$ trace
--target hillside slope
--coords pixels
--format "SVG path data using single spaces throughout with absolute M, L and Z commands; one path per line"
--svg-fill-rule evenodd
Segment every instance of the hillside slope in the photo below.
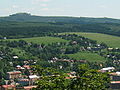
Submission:
M 103 43 L 102 42 L 108 45 L 109 47 L 120 48 L 120 44 L 119 40 L 120 42 L 120 37 L 116 36 L 109 35 L 105 34 L 95 33 L 90 33 L 76 32 L 70 33 L 66 32 L 68 33 L 61 33 L 64 34 L 75 34 L 83 36 L 90 39 L 95 40 L 99 43 Z
M 2 17 L 0 18 L 0 22 L 12 21 L 21 22 L 57 22 L 72 23 L 84 24 L 97 23 L 120 23 L 120 20 L 119 19 L 105 18 L 95 18 L 81 17 L 71 17 L 57 16 L 37 16 L 26 13 L 17 13 L 6 17 Z

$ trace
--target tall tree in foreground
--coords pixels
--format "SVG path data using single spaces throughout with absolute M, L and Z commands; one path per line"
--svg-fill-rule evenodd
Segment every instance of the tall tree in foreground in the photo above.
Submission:
M 61 73 L 56 70 L 52 68 L 42 68 L 38 66 L 35 66 L 36 73 L 39 75 L 40 75 L 40 80 L 39 80 L 36 82 L 38 86 L 36 89 L 33 90 L 63 90 L 67 89 L 68 84 L 68 80 L 64 78 L 66 77 L 66 75 L 62 73 Z
M 34 90 L 106 90 L 108 85 L 110 81 L 109 77 L 107 73 L 102 73 L 97 71 L 99 70 L 90 69 L 87 64 L 83 64 L 81 65 L 80 65 L 76 71 L 76 77 L 72 79 L 68 80 L 64 77 L 66 77 L 66 75 L 55 70 L 56 69 L 48 68 L 44 69 L 39 67 L 40 66 L 35 67 L 36 72 L 41 76 L 41 79 L 37 81 L 37 83 L 38 87 Z
M 79 66 L 76 72 L 77 74 L 77 78 L 73 78 L 71 81 L 70 85 L 69 86 L 69 90 L 105 90 L 109 87 L 110 79 L 108 73 L 102 73 L 97 71 L 99 70 L 92 69 L 91 70 L 87 64 L 83 64 Z

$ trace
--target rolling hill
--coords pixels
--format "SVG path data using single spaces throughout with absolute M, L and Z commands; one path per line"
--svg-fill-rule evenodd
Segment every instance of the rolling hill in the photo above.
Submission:
M 15 13 L 17 14 L 8 15 L 10 16 L 2 17 L 0 18 L 0 22 L 12 21 L 19 22 L 57 22 L 72 23 L 84 24 L 99 23 L 120 23 L 120 20 L 119 19 L 105 18 L 107 17 L 103 18 L 95 18 L 81 17 L 71 17 L 57 16 L 38 16 L 32 15 L 28 13 Z
M 120 37 L 116 36 L 109 35 L 105 34 L 95 33 L 88 33 L 78 32 L 74 32 L 72 33 L 68 33 L 71 34 L 77 34 L 85 37 L 90 39 L 95 40 L 99 43 L 103 42 L 109 46 L 110 47 L 111 47 L 118 48 L 116 47 L 120 48 L 120 44 L 119 40 L 120 42 Z M 67 33 L 61 33 L 64 34 L 69 34 Z
M 66 55 L 70 58 L 72 58 L 78 60 L 86 60 L 90 62 L 104 62 L 107 60 L 105 58 L 101 56 L 96 53 L 86 52 L 77 52 L 79 53 L 69 54 L 64 54 Z M 16 40 L 14 41 L 24 40 L 30 43 L 33 42 L 31 43 L 41 44 L 42 44 L 42 43 L 47 45 L 52 43 L 61 42 L 68 42 L 68 40 L 63 39 L 55 37 L 35 37 L 31 38 L 27 38 L 13 39 L 7 39 L 7 41 L 12 41 Z M 13 51 L 17 54 L 15 55 L 22 56 L 24 55 L 26 58 L 30 55 L 28 53 L 23 50 L 22 50 L 19 48 L 13 48 L 12 47 Z
M 30 42 L 38 44 L 47 44 L 45 45 L 58 42 L 66 42 L 68 41 L 60 38 L 52 37 L 34 37 L 32 38 L 27 38 L 13 39 L 6 39 L 12 41 L 16 40 L 14 41 L 24 40 L 30 43 Z

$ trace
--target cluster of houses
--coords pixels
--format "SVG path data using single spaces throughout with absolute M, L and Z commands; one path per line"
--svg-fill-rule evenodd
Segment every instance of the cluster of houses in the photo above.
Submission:
M 102 69 L 97 71 L 104 73 L 105 72 L 109 72 L 110 78 L 111 78 L 110 87 L 112 89 L 117 89 L 118 90 L 119 89 L 120 90 L 120 72 L 114 72 L 117 70 L 113 67 L 108 67 L 104 68 L 102 68 Z M 55 57 L 56 58 L 54 58 L 48 62 L 52 62 L 51 63 L 62 61 L 63 62 L 72 62 L 70 63 L 75 62 L 83 62 L 84 63 L 88 61 L 84 60 L 77 60 L 79 61 L 73 60 L 63 59 L 59 59 Z M 75 78 L 76 77 L 76 73 L 75 72 L 72 72 L 68 73 L 69 76 L 65 78 L 68 79 Z M 62 67 L 63 66 L 60 66 L 60 70 Z
M 0 88 L 0 90 L 32 90 L 32 89 L 37 87 L 35 84 L 36 80 L 39 80 L 40 78 L 41 77 L 34 74 L 33 73 L 30 66 L 28 65 L 22 65 L 24 66 L 17 65 L 16 68 L 16 70 L 9 72 L 7 72 L 8 80 L 5 80 L 6 84 L 7 85 L 2 85 Z M 110 88 L 113 89 L 120 89 L 120 72 L 115 72 L 114 73 L 115 69 L 114 67 L 106 67 L 108 68 L 103 68 L 100 70 L 99 71 L 104 73 L 105 72 L 109 72 L 110 77 L 111 79 Z M 66 79 L 76 78 L 76 72 L 71 72 L 66 74 L 68 74 L 68 78 L 67 76 Z M 29 73 L 28 75 L 25 73 L 26 69 Z M 57 59 L 56 57 L 55 59 Z
M 24 66 L 17 65 L 16 68 L 16 70 L 9 72 L 7 72 L 8 79 L 4 81 L 6 82 L 6 84 L 1 86 L 0 89 L 1 90 L 32 90 L 32 89 L 37 87 L 36 83 L 34 83 L 38 80 L 40 80 L 40 76 L 37 75 L 32 73 L 31 67 L 28 65 L 22 65 Z M 65 78 L 67 79 L 71 79 L 76 77 L 76 72 L 71 72 L 66 74 L 69 75 Z M 29 71 L 30 73 L 30 75 L 26 75 L 25 73 L 25 69 Z
M 115 72 L 115 68 L 113 67 L 106 67 L 108 68 L 103 68 L 100 70 L 99 71 L 104 73 L 105 72 L 109 72 L 110 77 L 111 81 L 110 84 L 110 88 L 113 90 L 120 90 L 120 72 L 116 71 L 118 72 Z
M 85 63 L 88 61 L 84 60 L 77 60 L 65 59 L 60 59 L 56 57 L 52 58 L 52 60 L 47 61 L 51 63 L 58 62 L 72 62 L 70 63 L 74 62 L 78 62 Z
M 32 69 L 31 66 L 30 66 L 28 61 L 24 61 L 24 65 L 20 66 L 22 65 L 18 65 L 14 68 L 17 68 L 13 71 L 7 72 L 7 79 L 5 81 L 5 85 L 0 86 L 0 90 L 32 90 L 32 89 L 37 87 L 36 85 L 36 81 L 39 80 L 40 80 L 40 76 L 39 76 L 36 74 L 34 74 Z M 103 68 L 100 70 L 99 71 L 104 73 L 105 72 L 109 72 L 110 78 L 111 78 L 110 87 L 112 89 L 120 89 L 120 72 L 115 72 L 116 69 L 113 67 L 105 67 L 107 68 Z M 59 59 L 55 57 L 56 58 L 54 58 L 51 60 L 48 61 L 52 63 L 61 61 L 64 62 L 75 62 L 77 61 L 75 60 Z M 66 74 L 68 74 L 69 75 L 65 78 L 67 79 L 76 78 L 76 72 L 71 72 Z M 80 60 L 78 61 L 76 62 L 87 62 L 84 60 Z M 61 69 L 64 67 L 60 66 L 60 70 Z M 19 58 L 15 56 L 14 58 Z
M 30 66 L 28 65 L 22 65 L 24 66 L 17 65 L 15 70 L 10 72 L 7 72 L 7 80 L 5 80 L 5 82 L 6 84 L 1 86 L 0 89 L 1 90 L 32 90 L 30 89 L 35 88 L 38 86 L 35 85 L 36 79 L 37 81 L 40 77 L 34 74 L 33 73 Z

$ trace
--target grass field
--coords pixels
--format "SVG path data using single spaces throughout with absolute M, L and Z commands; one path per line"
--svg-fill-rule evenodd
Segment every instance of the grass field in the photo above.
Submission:
M 90 39 L 95 40 L 99 43 L 103 42 L 107 44 L 109 47 L 115 47 L 116 49 L 116 47 L 120 48 L 120 37 L 110 35 L 97 33 L 84 33 L 80 32 L 76 33 L 68 33 L 70 34 L 76 34 L 86 37 Z M 49 44 L 57 42 L 66 42 L 68 41 L 60 38 L 50 37 L 34 37 L 32 38 L 22 38 L 21 40 L 24 40 L 28 42 L 31 42 L 39 44 L 44 43 L 45 44 Z M 19 40 L 21 39 L 7 39 L 10 40 Z M 64 34 L 66 33 L 61 33 Z
M 84 33 L 80 32 L 82 33 L 79 32 L 78 33 L 74 33 L 75 34 L 76 34 L 89 38 L 93 40 L 95 40 L 99 43 L 104 42 L 105 43 L 110 47 L 119 47 L 120 49 L 120 37 L 110 35 L 97 33 Z M 70 34 L 74 34 L 72 33 L 70 33 Z M 64 34 L 66 33 L 61 33 Z
M 73 54 L 68 54 L 69 57 L 77 60 L 86 60 L 92 62 L 105 62 L 107 60 L 103 57 L 102 57 L 99 55 L 95 53 L 84 52 L 81 52 Z
M 60 38 L 52 37 L 34 37 L 32 38 L 28 38 L 14 39 L 6 39 L 12 41 L 16 40 L 16 41 L 20 40 L 24 40 L 28 42 L 34 42 L 32 43 L 43 44 L 41 43 L 45 44 L 49 44 L 57 42 L 66 42 L 68 41 Z

